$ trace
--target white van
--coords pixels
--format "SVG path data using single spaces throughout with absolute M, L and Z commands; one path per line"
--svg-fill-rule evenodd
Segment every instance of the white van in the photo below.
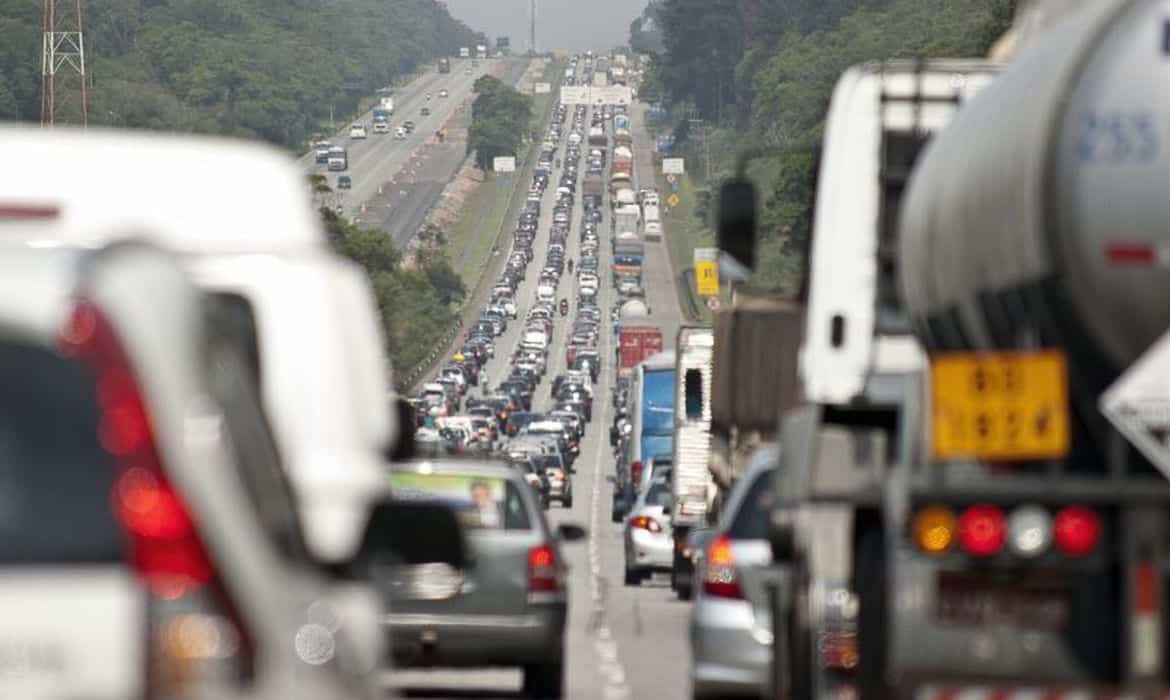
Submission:
M 661 221 L 647 221 L 644 226 L 643 232 L 645 241 L 656 242 L 662 240 L 663 232 Z
M 547 302 L 551 303 L 555 301 L 555 288 L 550 285 L 539 285 L 537 289 L 537 302 Z
M 0 144 L 26 167 L 0 172 L 0 188 L 7 200 L 51 204 L 59 210 L 55 217 L 39 219 L 20 229 L 31 245 L 100 245 L 117 237 L 142 237 L 179 254 L 199 287 L 230 304 L 253 341 L 249 350 L 268 417 L 296 495 L 309 553 L 320 563 L 347 563 L 359 548 L 372 505 L 385 498 L 384 455 L 396 439 L 390 404 L 391 386 L 374 296 L 363 270 L 332 252 L 305 190 L 303 173 L 290 158 L 270 147 L 227 140 L 96 130 L 44 130 L 34 127 L 0 127 Z M 106 176 L 96 178 L 84 169 L 58 167 L 65 161 L 106 162 Z M 218 177 L 225 171 L 251 185 L 242 189 Z

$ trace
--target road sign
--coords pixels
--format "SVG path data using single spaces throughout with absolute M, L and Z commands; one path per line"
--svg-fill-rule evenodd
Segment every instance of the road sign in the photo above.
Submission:
M 693 255 L 693 263 L 695 275 L 696 291 L 698 295 L 714 297 L 719 295 L 718 249 L 712 248 L 695 248 Z
M 680 201 L 679 194 L 672 192 L 666 199 L 667 204 L 672 208 L 677 207 Z
M 534 85 L 534 94 L 546 94 L 550 93 L 551 89 L 550 83 L 546 82 L 535 82 Z
M 563 86 L 560 88 L 561 96 L 561 102 L 567 105 L 586 105 L 591 104 L 589 93 L 589 87 L 585 86 Z
M 493 170 L 498 173 L 503 172 L 514 172 L 516 168 L 515 165 L 515 157 L 511 156 L 502 156 L 493 158 Z
M 674 174 L 676 175 L 685 173 L 685 167 L 684 158 L 678 157 L 672 158 L 662 158 L 662 172 L 665 174 Z
M 718 310 L 720 306 L 720 302 L 718 296 L 712 296 L 707 299 L 706 304 L 707 308 L 712 311 Z
M 1170 479 L 1170 332 L 1156 342 L 1100 397 L 1099 410 L 1131 443 Z
M 671 173 L 666 175 L 666 181 L 673 186 L 676 185 L 678 179 L 675 174 Z
M 931 357 L 931 371 L 933 455 L 938 460 L 980 459 L 989 461 L 1059 459 L 1069 451 L 1069 422 L 1067 372 L 1064 355 L 1057 351 L 1026 351 L 1022 352 L 948 353 Z

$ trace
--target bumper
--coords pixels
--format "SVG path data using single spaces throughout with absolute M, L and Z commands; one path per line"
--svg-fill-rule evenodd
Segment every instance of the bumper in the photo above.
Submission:
M 563 637 L 566 615 L 566 605 L 555 604 L 520 615 L 490 615 L 460 614 L 444 615 L 392 613 L 383 618 L 389 631 L 394 663 L 400 666 L 515 666 L 527 663 L 549 663 L 561 660 L 563 652 Z
M 651 533 L 642 529 L 633 529 L 629 538 L 629 563 L 631 569 L 639 569 L 670 570 L 673 565 L 673 539 L 669 533 Z
M 571 482 L 555 480 L 550 480 L 549 485 L 549 498 L 554 499 L 561 499 L 571 497 L 572 491 L 571 486 Z
M 726 696 L 731 695 L 763 696 L 767 687 L 772 649 L 769 638 L 755 630 L 756 622 L 749 603 L 742 601 L 727 601 L 702 598 L 695 602 L 691 615 L 690 628 L 692 659 L 692 682 L 696 695 Z

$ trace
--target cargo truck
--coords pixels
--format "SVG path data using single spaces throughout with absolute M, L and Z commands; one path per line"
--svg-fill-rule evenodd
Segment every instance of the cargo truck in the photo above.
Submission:
M 1001 76 L 966 106 L 916 167 L 902 211 L 898 261 L 906 316 L 930 357 L 930 409 L 887 506 L 881 540 L 858 558 L 859 576 L 873 576 L 874 584 L 862 600 L 862 673 L 888 692 L 926 688 L 963 695 L 976 685 L 991 695 L 1026 686 L 1041 694 L 1164 697 L 1170 684 L 1166 598 L 1170 501 L 1164 446 L 1156 454 L 1134 451 L 1102 411 L 1102 396 L 1170 326 L 1170 269 L 1162 263 L 1170 232 L 1165 190 L 1167 163 L 1160 117 L 1166 104 L 1165 6 L 1157 2 L 1084 2 L 1007 66 Z M 1164 407 L 1168 398 L 1162 381 L 1150 397 Z M 1164 419 L 1147 416 L 1147 428 L 1161 431 Z M 1156 39 L 1160 60 L 1140 49 Z M 971 653 L 989 640 L 994 653 Z
M 674 427 L 671 479 L 672 501 L 670 511 L 674 550 L 671 574 L 671 586 L 684 600 L 690 597 L 693 568 L 691 558 L 684 555 L 687 537 L 693 528 L 701 528 L 708 525 L 709 506 L 716 489 L 707 463 L 711 439 L 711 386 L 713 375 L 713 354 L 714 336 L 711 326 L 682 326 L 677 333 L 675 347 L 676 364 L 675 372 Z
M 459 58 L 470 58 L 471 54 L 470 53 L 470 47 L 459 47 Z
M 437 69 L 438 73 L 443 74 L 450 73 L 451 71 L 450 59 L 445 57 L 444 57 L 439 59 L 437 65 Z
M 328 149 L 327 166 L 328 170 L 333 171 L 343 171 L 348 169 L 348 155 L 347 151 L 344 147 L 334 146 Z
M 604 147 L 607 146 L 608 142 L 604 129 L 601 127 L 590 127 L 588 134 L 588 143 L 592 146 Z
M 594 196 L 601 197 L 604 193 L 604 187 L 602 175 L 596 172 L 588 173 L 583 177 L 582 191 L 584 196 Z
M 616 287 L 619 277 L 630 277 L 636 280 L 641 286 L 644 260 L 644 245 L 641 240 L 619 242 L 615 245 L 612 255 L 611 272 L 612 282 Z
M 476 46 L 476 57 L 479 59 L 485 59 L 488 57 L 487 46 L 482 44 Z
M 619 321 L 618 338 L 618 367 L 623 370 L 635 367 L 645 359 L 662 351 L 663 347 L 663 335 L 661 329 L 652 323 L 649 318 L 627 318 Z
M 775 506 L 770 531 L 774 564 L 783 581 L 774 632 L 783 637 L 774 644 L 777 696 L 820 697 L 860 693 L 862 697 L 903 697 L 903 693 L 884 693 L 885 628 L 872 618 L 885 608 L 871 599 L 879 573 L 872 563 L 884 544 L 881 534 L 889 516 L 883 500 L 896 482 L 897 465 L 909 457 L 911 438 L 921 427 L 924 356 L 899 305 L 897 235 L 902 192 L 916 159 L 930 139 L 949 123 L 958 109 L 994 79 L 999 66 L 979 59 L 876 62 L 850 68 L 838 79 L 827 114 L 818 181 L 802 338 L 798 356 L 783 358 L 799 367 L 799 391 L 791 405 L 776 407 L 780 448 Z M 736 248 L 724 239 L 747 228 L 720 213 L 720 248 Z M 716 409 L 715 432 L 727 432 Z
M 380 97 L 379 104 L 380 108 L 386 111 L 388 114 L 393 115 L 395 108 L 394 98 L 390 96 Z
M 675 393 L 675 352 L 665 351 L 651 355 L 637 364 L 631 385 L 630 415 L 633 428 L 630 441 L 628 473 L 635 490 L 639 485 L 643 465 L 649 460 L 660 457 L 669 458 L 673 449 L 673 412 Z M 661 342 L 661 333 L 657 337 Z

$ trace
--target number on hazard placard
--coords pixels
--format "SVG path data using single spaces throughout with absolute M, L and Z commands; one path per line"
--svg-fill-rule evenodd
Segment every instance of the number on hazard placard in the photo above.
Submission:
M 1067 454 L 1069 438 L 1066 367 L 1063 354 L 1051 351 L 1031 352 L 951 353 L 932 357 L 931 376 L 934 457 L 939 460 L 967 459 L 1006 460 L 1057 459 Z

